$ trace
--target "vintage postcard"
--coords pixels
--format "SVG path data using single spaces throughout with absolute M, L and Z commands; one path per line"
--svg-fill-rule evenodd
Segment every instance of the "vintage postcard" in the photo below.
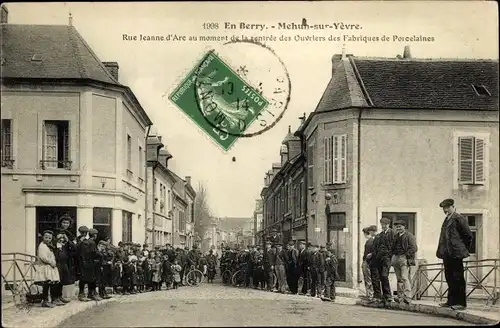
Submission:
M 463 325 L 500 322 L 499 119 L 498 4 L 490 1 L 230 1 L 172 2 L 9 2 L 1 4 L 1 161 L 2 317 L 4 326 L 51 327 L 147 327 Z

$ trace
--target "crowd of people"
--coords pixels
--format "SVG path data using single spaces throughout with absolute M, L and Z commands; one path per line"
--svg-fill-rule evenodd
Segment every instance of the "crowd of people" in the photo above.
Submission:
M 268 241 L 264 247 L 250 245 L 245 249 L 225 247 L 220 262 L 220 271 L 222 275 L 222 283 L 227 284 L 235 282 L 236 286 L 249 287 L 282 293 L 308 295 L 330 301 L 335 300 L 335 281 L 339 280 L 338 271 L 338 261 L 330 243 L 320 246 L 300 241 L 297 249 L 294 242 L 290 241 L 285 250 L 282 244 Z M 299 292 L 299 280 L 302 284 Z
M 126 295 L 165 289 L 175 289 L 188 283 L 186 275 L 191 269 L 199 269 L 212 283 L 215 276 L 217 258 L 211 249 L 208 254 L 203 255 L 195 244 L 192 248 L 173 248 L 170 244 L 150 250 L 148 246 L 135 243 L 125 243 L 119 242 L 117 246 L 112 245 L 109 239 L 97 241 L 98 233 L 96 229 L 83 226 L 78 228 L 78 236 L 74 237 L 69 228 L 72 223 L 71 217 L 65 215 L 60 218 L 60 227 L 56 232 L 48 230 L 43 232 L 41 242 L 38 248 L 38 262 L 36 267 L 35 282 L 42 287 L 42 307 L 52 307 L 64 305 L 71 301 L 72 287 L 78 281 L 78 300 L 84 301 L 107 299 L 112 297 L 109 293 Z M 64 289 L 68 289 L 69 293 L 63 293 Z

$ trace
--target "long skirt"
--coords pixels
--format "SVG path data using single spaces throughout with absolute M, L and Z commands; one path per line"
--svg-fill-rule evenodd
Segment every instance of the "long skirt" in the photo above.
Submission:
M 36 270 L 34 277 L 34 281 L 37 282 L 48 282 L 46 281 L 55 282 L 59 282 L 60 280 L 59 271 L 57 267 L 53 268 L 53 267 L 47 264 L 38 264 L 34 266 Z

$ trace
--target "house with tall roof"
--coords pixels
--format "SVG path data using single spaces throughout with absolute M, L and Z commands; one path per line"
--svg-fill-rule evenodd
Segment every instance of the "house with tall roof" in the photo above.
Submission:
M 76 234 L 76 227 L 83 225 L 99 229 L 100 238 L 110 237 L 112 242 L 143 242 L 145 237 L 145 172 L 146 129 L 152 122 L 131 89 L 119 81 L 119 63 L 101 61 L 70 21 L 69 25 L 26 25 L 7 24 L 7 12 L 2 16 L 1 91 L 1 187 L 2 251 L 35 254 L 40 234 L 46 229 L 58 229 L 58 218 L 67 213 L 73 218 L 72 230 Z
M 433 263 L 438 262 L 435 254 L 441 226 L 444 216 L 439 204 L 444 198 L 453 198 L 459 212 L 466 216 L 475 237 L 470 259 L 499 258 L 499 153 L 498 60 L 460 59 L 428 59 L 412 58 L 408 45 L 403 54 L 393 58 L 372 58 L 341 54 L 332 56 L 332 76 L 316 108 L 296 132 L 304 141 L 306 147 L 307 175 L 307 199 L 308 241 L 321 244 L 331 241 L 339 261 L 340 285 L 355 286 L 362 280 L 361 261 L 364 244 L 362 228 L 371 225 L 380 226 L 380 218 L 386 217 L 392 220 L 405 220 L 408 230 L 416 236 L 418 247 L 417 258 Z M 476 273 L 479 277 L 484 273 L 479 268 Z

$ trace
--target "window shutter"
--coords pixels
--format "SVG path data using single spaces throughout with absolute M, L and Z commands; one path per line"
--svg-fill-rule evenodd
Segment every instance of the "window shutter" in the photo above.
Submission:
M 70 154 L 69 156 L 70 151 L 69 138 L 69 122 L 67 127 L 66 125 L 63 130 L 63 160 L 65 161 L 69 161 L 70 159 Z
M 341 138 L 341 149 L 340 156 L 341 154 L 340 167 L 341 172 L 340 174 L 340 178 L 342 183 L 346 183 L 347 179 L 346 165 L 347 155 L 347 135 L 342 135 Z
M 333 161 L 333 183 L 338 183 L 340 179 L 339 172 L 340 174 L 339 165 L 339 157 L 340 159 L 339 152 L 339 137 L 334 135 L 333 140 L 333 154 L 334 152 Z
M 472 184 L 474 175 L 473 172 L 473 159 L 474 141 L 474 137 L 459 137 L 459 182 L 463 184 Z
M 474 168 L 474 183 L 477 184 L 484 184 L 485 177 L 484 176 L 484 164 L 485 144 L 483 139 L 475 138 L 475 152 L 474 161 L 475 159 Z

